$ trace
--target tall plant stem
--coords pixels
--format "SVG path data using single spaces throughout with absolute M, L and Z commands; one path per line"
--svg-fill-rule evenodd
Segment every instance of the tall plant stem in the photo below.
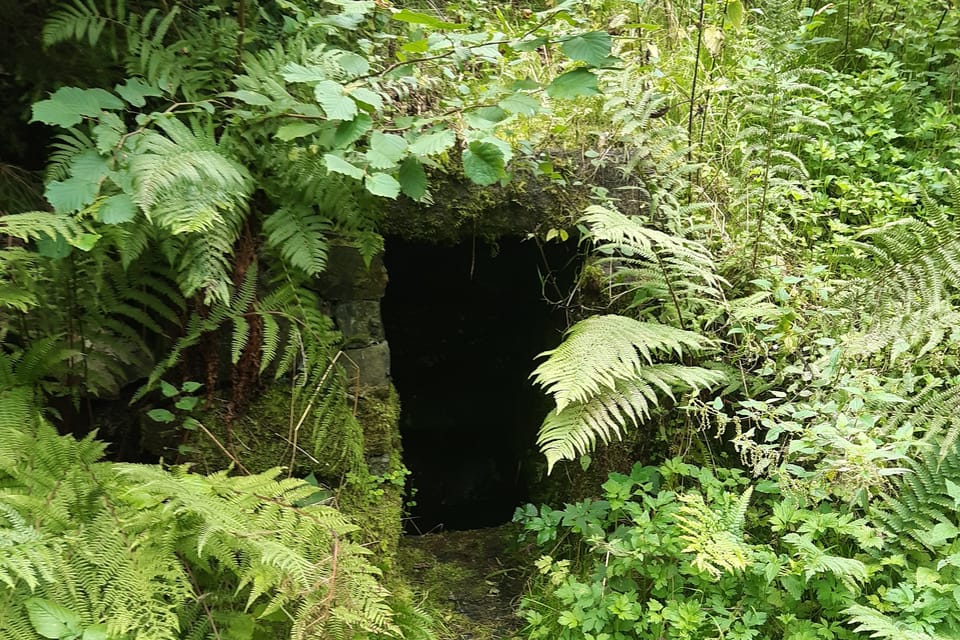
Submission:
M 703 40 L 703 32 L 705 16 L 705 0 L 700 0 L 699 5 L 699 14 L 697 28 L 697 42 L 694 63 L 689 102 L 687 130 L 689 147 L 687 153 L 687 158 L 688 162 L 692 162 L 693 147 L 693 125 L 696 106 L 695 102 L 699 72 L 701 51 Z

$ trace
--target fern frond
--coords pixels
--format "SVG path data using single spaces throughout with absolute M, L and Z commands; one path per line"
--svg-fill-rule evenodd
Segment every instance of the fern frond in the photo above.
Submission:
M 591 317 L 572 326 L 561 346 L 540 355 L 549 357 L 531 374 L 536 383 L 553 395 L 556 405 L 541 426 L 538 443 L 548 462 L 548 471 L 560 460 L 573 458 L 594 448 L 598 438 L 604 442 L 620 437 L 623 429 L 639 423 L 650 415 L 651 408 L 659 405 L 658 392 L 673 398 L 673 389 L 687 388 L 697 391 L 717 384 L 725 379 L 723 373 L 697 367 L 655 363 L 656 357 L 673 354 L 678 358 L 710 347 L 712 341 L 698 334 L 658 324 L 644 323 L 624 316 L 608 315 Z
M 722 286 L 726 283 L 717 273 L 712 255 L 703 245 L 697 242 L 649 228 L 613 209 L 593 205 L 588 207 L 581 221 L 589 230 L 589 236 L 600 254 L 617 256 L 602 259 L 600 263 L 610 265 L 610 281 L 616 286 L 625 288 L 632 299 L 630 305 L 641 313 L 665 313 L 672 320 L 682 326 L 688 324 L 686 316 L 697 315 L 721 305 L 723 299 Z
M 752 551 L 743 539 L 745 514 L 754 488 L 748 487 L 740 497 L 725 506 L 707 505 L 699 493 L 687 493 L 678 495 L 681 506 L 675 516 L 677 525 L 683 532 L 680 537 L 688 544 L 682 552 L 695 554 L 693 565 L 717 579 L 726 572 L 742 571 L 747 567 Z
M 655 363 L 656 356 L 675 354 L 678 358 L 710 348 L 713 344 L 711 340 L 699 334 L 659 324 L 641 322 L 625 316 L 606 315 L 592 317 L 578 323 L 569 329 L 562 344 L 558 348 L 539 354 L 548 358 L 532 373 L 535 383 L 554 396 L 558 413 L 571 403 L 585 403 L 606 388 L 615 388 L 618 381 L 630 380 L 643 373 L 644 369 Z
M 326 268 L 327 250 L 326 236 L 331 229 L 330 221 L 306 206 L 288 206 L 279 208 L 264 221 L 264 228 L 269 243 L 280 252 L 281 256 L 294 267 L 302 270 L 310 275 L 317 275 Z
M 892 640 L 948 640 L 946 636 L 938 634 L 931 634 L 916 628 L 906 622 L 893 619 L 871 607 L 855 604 L 846 609 L 842 612 L 850 617 L 849 623 L 857 625 L 854 629 L 855 632 L 869 633 L 871 638 L 882 638 Z

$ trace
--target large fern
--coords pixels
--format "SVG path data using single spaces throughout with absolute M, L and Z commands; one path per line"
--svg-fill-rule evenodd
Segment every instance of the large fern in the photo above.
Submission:
M 934 447 L 928 447 L 910 464 L 910 472 L 902 475 L 894 488 L 876 509 L 875 516 L 901 547 L 920 551 L 941 549 L 951 541 L 960 523 L 957 513 L 957 505 L 960 500 L 960 454 L 955 449 L 942 457 Z
M 330 637 L 347 638 L 361 632 L 396 633 L 378 571 L 366 561 L 367 551 L 349 540 L 353 527 L 334 509 L 325 505 L 295 506 L 312 500 L 315 488 L 298 480 L 279 480 L 277 470 L 255 475 L 231 477 L 225 472 L 203 477 L 178 468 L 99 462 L 106 446 L 91 437 L 80 440 L 60 435 L 37 417 L 35 405 L 25 400 L 14 405 L 13 397 L 30 398 L 32 391 L 22 378 L 8 376 L 0 386 L 0 628 L 0 637 L 24 640 L 40 637 L 30 613 L 41 607 L 74 632 L 165 639 L 222 637 L 216 627 L 231 621 L 296 638 Z M 274 611 L 281 616 L 279 626 L 266 620 Z
M 838 306 L 846 312 L 843 316 L 850 333 L 849 345 L 859 353 L 870 355 L 890 349 L 891 362 L 906 351 L 921 355 L 939 344 L 957 320 L 955 297 L 960 289 L 960 229 L 955 219 L 960 206 L 960 184 L 953 184 L 951 206 L 942 206 L 926 198 L 922 218 L 907 218 L 868 230 L 847 243 L 846 250 L 839 258 L 841 264 L 857 273 L 837 296 Z
M 673 398 L 673 389 L 701 390 L 724 380 L 722 372 L 692 366 L 661 364 L 657 362 L 660 357 L 674 355 L 677 359 L 705 350 L 712 345 L 710 340 L 699 334 L 659 324 L 641 322 L 625 316 L 606 315 L 591 317 L 571 327 L 560 346 L 540 355 L 548 357 L 532 374 L 534 381 L 555 398 L 556 409 L 549 414 L 541 427 L 538 442 L 551 470 L 556 461 L 574 458 L 593 449 L 598 438 L 605 442 L 620 438 L 623 428 L 637 424 L 648 417 L 652 408 L 658 406 L 660 393 Z
M 638 315 L 657 318 L 664 322 L 684 327 L 694 326 L 697 318 L 722 305 L 724 280 L 717 274 L 713 258 L 708 249 L 699 242 L 667 233 L 642 224 L 634 217 L 629 217 L 612 208 L 592 204 L 586 209 L 581 221 L 589 231 L 588 238 L 602 257 L 600 262 L 609 274 L 608 279 L 614 287 L 625 289 L 630 309 Z

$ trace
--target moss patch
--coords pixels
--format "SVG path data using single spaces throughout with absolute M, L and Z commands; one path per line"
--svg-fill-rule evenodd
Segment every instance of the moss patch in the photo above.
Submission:
M 520 568 L 524 560 L 512 546 L 518 531 L 513 524 L 494 528 L 404 537 L 398 555 L 402 578 L 424 598 L 424 607 L 443 628 L 439 635 L 446 640 L 504 640 L 516 638 L 523 621 L 515 615 L 514 602 L 523 589 L 524 578 Z
M 367 457 L 384 455 L 390 452 L 400 450 L 400 435 L 398 426 L 400 415 L 400 399 L 395 388 L 392 385 L 385 389 L 367 389 L 361 390 L 359 400 L 357 404 L 357 419 L 362 428 L 364 440 L 364 449 Z
M 491 241 L 504 236 L 522 236 L 528 233 L 546 232 L 549 228 L 569 228 L 588 202 L 590 193 L 585 186 L 576 187 L 534 178 L 522 179 L 516 178 L 505 186 L 477 187 L 461 176 L 446 174 L 431 178 L 435 203 L 427 207 L 417 203 L 403 203 L 386 211 L 380 230 L 383 234 L 397 236 L 408 240 L 429 243 L 454 244 L 464 238 L 477 237 Z

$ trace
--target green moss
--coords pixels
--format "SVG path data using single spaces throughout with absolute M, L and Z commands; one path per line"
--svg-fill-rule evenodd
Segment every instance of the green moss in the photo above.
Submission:
M 335 490 L 338 507 L 359 525 L 357 539 L 375 552 L 375 561 L 384 571 L 392 568 L 402 530 L 405 468 L 402 463 L 399 444 L 399 400 L 395 389 L 367 392 L 358 400 L 356 417 L 339 382 L 315 399 L 296 437 L 298 452 L 292 457 L 291 426 L 300 422 L 302 407 L 309 405 L 310 397 L 298 397 L 291 412 L 291 390 L 278 386 L 267 388 L 227 429 L 224 410 L 207 411 L 197 417 L 215 437 L 248 471 L 257 472 L 278 466 L 293 466 L 293 476 L 306 477 L 311 474 Z M 232 461 L 215 442 L 200 432 L 194 432 L 189 442 L 189 459 L 199 471 L 207 473 L 226 468 Z M 368 471 L 367 457 L 382 460 L 375 476 Z
M 228 449 L 233 457 L 252 473 L 278 466 L 292 467 L 293 476 L 304 477 L 310 474 L 332 483 L 352 472 L 363 470 L 363 434 L 358 422 L 351 414 L 340 386 L 334 385 L 315 401 L 298 430 L 297 426 L 310 399 L 300 397 L 294 403 L 290 389 L 276 385 L 265 389 L 227 428 L 226 409 L 207 410 L 198 416 L 199 420 L 218 441 L 219 445 L 201 432 L 195 431 L 187 444 L 189 451 L 187 458 L 200 471 L 208 473 L 227 467 L 231 461 L 220 445 Z
M 400 449 L 399 419 L 400 415 L 400 400 L 395 388 L 391 385 L 385 389 L 363 390 L 357 404 L 357 419 L 362 428 L 365 445 L 365 450 L 368 457 L 386 454 Z
M 405 203 L 387 210 L 381 226 L 382 233 L 420 242 L 453 244 L 467 237 L 476 237 L 492 241 L 505 236 L 521 236 L 531 233 L 544 233 L 551 228 L 570 228 L 589 200 L 589 190 L 585 187 L 572 187 L 539 178 L 516 179 L 504 186 L 476 187 L 461 176 L 446 174 L 432 178 L 433 205 L 425 207 L 417 203 Z
M 515 613 L 514 602 L 523 589 L 524 577 L 519 567 L 529 561 L 514 546 L 518 531 L 512 524 L 497 528 L 451 532 L 404 538 L 398 556 L 401 579 L 422 597 L 422 606 L 441 627 L 437 636 L 444 638 L 471 638 L 475 640 L 506 640 L 514 637 L 521 624 Z

